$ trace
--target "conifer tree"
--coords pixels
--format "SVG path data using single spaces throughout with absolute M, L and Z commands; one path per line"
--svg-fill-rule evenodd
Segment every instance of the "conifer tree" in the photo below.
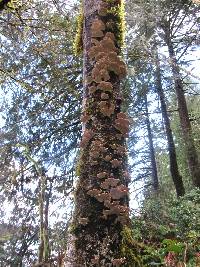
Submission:
M 120 89 L 120 80 L 126 76 L 126 67 L 119 55 L 121 50 L 123 23 L 122 13 L 123 5 L 122 1 L 114 0 L 113 1 L 85 0 L 83 3 L 83 27 L 84 89 L 83 111 L 81 119 L 83 123 L 83 133 L 82 140 L 80 144 L 81 154 L 79 161 L 79 179 L 75 196 L 75 210 L 73 228 L 76 239 L 74 249 L 74 258 L 72 259 L 71 266 L 126 266 L 120 250 L 122 241 L 122 234 L 123 226 L 127 224 L 129 220 L 128 195 L 128 180 L 126 156 L 126 138 L 128 133 L 129 125 L 129 120 L 126 114 L 122 110 L 122 101 Z

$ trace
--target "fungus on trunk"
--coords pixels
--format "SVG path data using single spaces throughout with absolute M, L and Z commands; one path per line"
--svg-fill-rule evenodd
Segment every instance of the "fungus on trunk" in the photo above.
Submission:
M 126 134 L 128 133 L 129 121 L 126 115 L 121 112 L 121 102 L 120 80 L 126 76 L 126 66 L 119 54 L 121 48 L 123 20 L 121 14 L 123 3 L 118 0 L 83 0 L 83 6 L 84 24 L 83 33 L 84 79 L 84 97 L 85 101 L 82 119 L 84 123 L 84 131 L 81 143 L 80 174 L 75 196 L 74 233 L 76 237 L 74 249 L 74 260 L 71 264 L 72 267 L 83 266 L 119 266 L 125 263 L 125 259 L 121 257 L 121 249 L 122 233 L 124 225 L 129 223 L 128 190 L 128 180 L 124 174 L 127 173 Z

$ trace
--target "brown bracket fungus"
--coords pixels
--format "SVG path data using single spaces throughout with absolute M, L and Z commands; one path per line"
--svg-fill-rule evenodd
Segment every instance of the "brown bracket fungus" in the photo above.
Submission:
M 110 201 L 111 199 L 111 197 L 109 193 L 105 192 L 101 193 L 95 196 L 96 199 L 100 202 Z
M 108 162 L 111 161 L 112 157 L 111 155 L 106 155 L 104 159 L 104 160 Z
M 119 259 L 113 259 L 112 262 L 113 266 L 119 267 L 120 266 L 124 263 L 125 263 L 125 258 L 121 258 Z
M 102 20 L 98 19 L 95 19 L 92 24 L 91 29 L 91 37 L 96 38 L 105 36 L 104 35 L 103 31 L 105 30 L 105 25 Z
M 97 178 L 101 179 L 105 178 L 108 174 L 107 172 L 102 172 L 97 174 Z
M 129 131 L 129 127 L 130 123 L 128 119 L 124 115 L 122 116 L 123 113 L 118 113 L 117 117 L 115 121 L 115 128 L 119 130 L 123 135 L 127 135 L 127 134 Z
M 97 189 L 91 189 L 86 193 L 92 197 L 94 197 L 99 194 L 100 194 L 101 191 Z
M 115 159 L 114 158 L 111 162 L 113 168 L 118 168 L 122 163 L 122 161 Z
M 112 83 L 104 81 L 102 81 L 98 84 L 97 88 L 103 91 L 110 92 L 112 92 L 113 88 Z
M 82 139 L 80 143 L 80 147 L 82 148 L 86 146 L 87 146 L 87 145 L 91 139 L 94 135 L 93 131 L 91 130 L 86 129 L 82 137 Z
M 92 260 L 91 258 L 91 263 L 96 265 L 99 264 L 100 257 L 97 255 L 96 254 Z
M 89 220 L 88 218 L 79 218 L 79 222 L 80 224 L 85 226 L 86 225 L 88 224 Z
M 110 190 L 110 194 L 112 198 L 113 199 L 118 200 L 116 199 L 120 199 L 122 198 L 128 194 L 128 189 L 127 187 L 123 185 L 120 185 L 115 188 L 111 188 Z
M 110 103 L 107 103 L 107 101 L 101 101 L 99 104 L 100 112 L 105 116 L 109 117 L 113 114 L 115 109 L 115 105 L 112 103 L 108 104 Z

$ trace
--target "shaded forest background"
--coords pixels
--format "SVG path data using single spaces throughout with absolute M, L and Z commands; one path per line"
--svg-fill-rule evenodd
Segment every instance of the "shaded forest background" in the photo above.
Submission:
M 79 144 L 81 139 L 82 79 L 82 55 L 76 55 L 74 47 L 78 24 L 81 22 L 80 3 L 68 3 L 64 1 L 33 1 L 20 3 L 0 11 L 0 80 L 1 102 L 0 159 L 0 197 L 1 201 L 0 214 L 0 266 L 36 266 L 39 245 L 42 231 L 48 240 L 48 259 L 44 259 L 53 264 L 47 266 L 63 266 L 70 237 L 74 190 L 79 172 Z M 123 108 L 129 115 L 131 123 L 129 137 L 127 141 L 129 150 L 130 202 L 132 226 L 130 244 L 132 248 L 132 256 L 137 257 L 138 251 L 141 257 L 139 266 L 200 266 L 200 107 L 199 44 L 200 40 L 199 29 L 199 4 L 191 1 L 149 0 L 126 0 L 126 35 L 123 51 L 123 57 L 127 64 L 128 74 L 122 85 L 124 104 Z

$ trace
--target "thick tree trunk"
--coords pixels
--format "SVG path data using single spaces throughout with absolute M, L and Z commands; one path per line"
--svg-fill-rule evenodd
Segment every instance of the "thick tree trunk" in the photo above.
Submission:
M 128 179 L 126 169 L 127 165 L 126 156 L 126 143 L 125 138 L 128 132 L 129 121 L 126 115 L 121 112 L 121 104 L 120 79 L 125 77 L 126 71 L 125 65 L 118 55 L 120 50 L 118 39 L 119 33 L 119 15 L 117 11 L 119 7 L 120 1 L 83 0 L 84 24 L 83 32 L 84 78 L 84 95 L 82 121 L 84 123 L 82 140 L 80 145 L 81 149 L 81 154 L 79 162 L 79 166 L 80 174 L 75 196 L 75 209 L 73 225 L 73 232 L 76 238 L 74 246 L 74 257 L 71 261 L 71 267 L 96 266 L 125 266 L 124 260 L 121 256 L 121 242 L 122 238 L 121 233 L 123 226 L 127 224 L 129 220 L 128 195 Z
M 178 105 L 178 109 L 181 127 L 186 149 L 186 153 L 187 157 L 188 165 L 194 186 L 199 187 L 200 187 L 200 164 L 198 158 L 197 152 L 194 144 L 194 140 L 192 134 L 192 129 L 189 117 L 186 100 L 185 98 L 183 84 L 181 76 L 180 71 L 175 54 L 172 41 L 171 40 L 169 32 L 166 28 L 165 31 L 165 38 L 168 48 L 170 60 L 173 76 L 176 94 L 177 96 Z
M 145 105 L 146 121 L 146 125 L 148 134 L 149 148 L 151 161 L 152 173 L 152 178 L 153 188 L 155 192 L 157 192 L 159 187 L 159 183 L 157 169 L 155 154 L 154 146 L 153 141 L 153 137 L 152 133 L 150 120 L 149 116 L 148 107 L 147 96 L 145 93 Z
M 162 84 L 161 73 L 159 61 L 158 54 L 156 54 L 156 73 L 155 71 L 156 79 L 156 87 L 158 95 L 160 99 L 161 106 L 161 110 L 164 121 L 166 134 L 167 138 L 168 147 L 170 164 L 170 171 L 174 185 L 176 190 L 177 196 L 183 196 L 185 193 L 185 191 L 181 175 L 180 174 L 178 168 L 176 153 L 175 146 L 171 129 L 169 117 L 167 112 L 167 108 L 165 100 L 165 96 L 163 91 Z

